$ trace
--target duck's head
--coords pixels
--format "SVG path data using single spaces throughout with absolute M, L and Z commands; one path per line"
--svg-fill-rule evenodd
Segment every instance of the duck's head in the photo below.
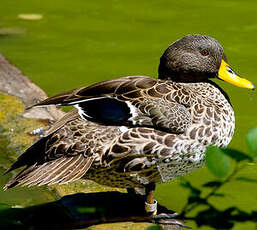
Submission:
M 240 77 L 231 69 L 227 63 L 223 48 L 216 40 L 208 36 L 204 35 L 188 35 L 176 41 L 167 48 L 162 56 L 161 56 L 159 68 L 159 79 L 169 79 L 173 81 L 180 82 L 201 82 L 206 81 L 210 78 L 217 78 L 228 82 L 237 86 L 250 89 L 254 89 L 254 85 L 249 81 L 245 79 Z

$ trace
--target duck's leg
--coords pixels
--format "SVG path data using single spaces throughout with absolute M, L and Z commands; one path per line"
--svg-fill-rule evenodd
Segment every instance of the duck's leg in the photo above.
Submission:
M 155 200 L 154 199 L 155 183 L 148 183 L 150 184 L 146 185 L 145 189 L 146 197 L 145 206 L 145 210 L 148 215 L 156 215 L 157 213 L 157 201 Z
M 145 211 L 147 215 L 151 216 L 156 215 L 157 211 L 157 201 L 155 200 L 154 199 L 155 184 L 153 183 L 149 183 L 151 184 L 146 185 L 145 190 Z M 137 195 L 141 193 L 134 188 L 127 188 L 127 192 L 130 194 L 135 195 Z
M 155 184 L 151 183 L 145 186 L 145 210 L 146 214 L 154 223 L 158 224 L 167 225 L 171 225 L 169 224 L 180 226 L 186 228 L 190 228 L 186 225 L 185 225 L 183 221 L 175 218 L 179 216 L 178 212 L 177 214 L 168 210 L 165 207 L 161 206 L 159 210 L 161 213 L 157 214 L 157 202 L 154 198 Z M 127 189 L 128 193 L 133 194 L 138 194 L 134 188 L 131 188 Z
M 183 221 L 175 219 L 179 215 L 176 213 L 163 213 L 157 214 L 157 201 L 155 200 L 154 199 L 155 183 L 149 183 L 145 188 L 146 195 L 145 208 L 146 213 L 151 217 L 152 217 L 155 223 L 167 225 L 171 224 L 180 226 L 186 228 L 191 228 L 186 225 L 185 225 Z

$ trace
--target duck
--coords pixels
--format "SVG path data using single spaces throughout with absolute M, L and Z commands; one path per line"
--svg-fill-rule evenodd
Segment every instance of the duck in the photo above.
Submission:
M 6 173 L 21 167 L 25 167 L 5 184 L 4 190 L 20 185 L 25 186 L 62 184 L 77 180 L 81 178 L 92 180 L 100 184 L 114 187 L 125 188 L 129 191 L 142 188 L 145 192 L 145 212 L 152 215 L 156 214 L 157 202 L 154 198 L 154 192 L 156 184 L 173 180 L 194 170 L 204 165 L 206 148 L 212 145 L 220 147 L 226 147 L 232 139 L 235 126 L 235 120 L 233 108 L 226 92 L 210 79 L 219 79 L 246 89 L 255 89 L 252 83 L 236 74 L 228 64 L 223 48 L 218 41 L 211 37 L 206 35 L 193 34 L 184 36 L 171 44 L 161 56 L 158 71 L 158 79 L 145 76 L 128 76 L 96 83 L 90 86 L 74 89 L 43 100 L 33 106 L 46 106 L 53 105 L 75 107 L 59 120 L 36 142 L 30 147 L 12 164 Z

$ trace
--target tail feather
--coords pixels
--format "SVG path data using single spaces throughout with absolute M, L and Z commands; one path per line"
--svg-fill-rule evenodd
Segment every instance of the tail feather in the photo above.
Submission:
M 35 168 L 36 167 L 34 164 L 33 166 L 29 166 L 24 169 L 17 175 L 13 178 L 10 179 L 3 188 L 5 190 L 6 190 L 13 187 L 14 187 L 21 183 L 19 182 L 22 181 L 25 177 L 25 176 L 30 174 Z
M 25 166 L 30 166 L 34 164 L 36 162 L 40 164 L 41 163 L 44 161 L 44 155 L 43 151 L 42 154 L 34 154 L 40 149 L 45 149 L 45 146 L 47 139 L 44 137 L 40 139 L 34 144 L 25 151 L 11 166 L 8 170 L 4 172 L 4 175 L 18 168 Z
M 81 178 L 88 170 L 91 166 L 93 162 L 93 158 L 91 157 L 85 158 L 82 154 L 78 154 L 80 155 L 69 157 L 62 157 L 55 160 L 50 161 L 40 165 L 35 164 L 30 166 L 28 166 L 17 175 L 14 178 L 10 179 L 4 187 L 5 190 L 20 185 L 26 185 L 28 186 L 49 184 L 60 183 L 64 183 L 76 180 Z

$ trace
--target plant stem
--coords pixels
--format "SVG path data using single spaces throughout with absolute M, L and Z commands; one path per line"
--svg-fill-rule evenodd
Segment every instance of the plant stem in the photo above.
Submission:
M 247 164 L 244 164 L 240 167 L 238 163 L 236 163 L 235 167 L 232 173 L 219 185 L 213 188 L 206 196 L 201 199 L 206 200 L 206 205 L 207 203 L 210 207 L 211 206 L 208 201 L 208 199 L 214 195 L 221 187 L 229 182 L 234 178 L 237 173 L 247 166 Z M 196 208 L 200 205 L 202 205 L 196 202 L 195 203 L 189 204 L 188 203 L 183 207 L 182 211 L 182 215 L 183 215 L 190 212 Z

